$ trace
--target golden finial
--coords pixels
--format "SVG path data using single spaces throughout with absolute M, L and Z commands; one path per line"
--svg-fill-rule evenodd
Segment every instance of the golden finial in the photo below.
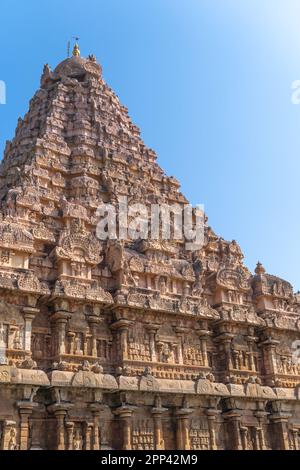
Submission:
M 80 51 L 78 43 L 79 38 L 77 37 L 75 37 L 75 42 L 76 40 L 73 50 L 73 56 L 77 57 L 80 56 Z

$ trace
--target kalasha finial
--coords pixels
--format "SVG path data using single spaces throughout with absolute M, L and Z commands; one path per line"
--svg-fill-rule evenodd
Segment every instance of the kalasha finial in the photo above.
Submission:
M 79 37 L 75 37 L 75 42 L 76 40 L 73 50 L 73 56 L 75 57 L 79 57 L 80 55 L 80 51 L 78 43 Z
M 264 274 L 266 272 L 264 267 L 263 266 L 260 262 L 258 262 L 255 270 L 255 273 L 258 275 Z

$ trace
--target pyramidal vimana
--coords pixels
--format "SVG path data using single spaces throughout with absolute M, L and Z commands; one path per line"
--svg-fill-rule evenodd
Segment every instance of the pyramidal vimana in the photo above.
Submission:
M 97 236 L 97 209 L 101 203 L 115 205 L 120 197 L 126 197 L 129 203 L 183 205 L 188 204 L 175 177 L 168 177 L 157 164 L 155 152 L 145 146 L 126 109 L 102 78 L 102 71 L 94 56 L 82 58 L 76 43 L 72 55 L 53 70 L 46 64 L 42 75 L 40 88 L 31 100 L 28 113 L 18 121 L 14 139 L 7 142 L 0 172 L 0 448 L 9 450 L 46 449 L 55 450 L 114 449 L 135 450 L 168 449 L 202 450 L 215 449 L 300 449 L 300 363 L 296 352 L 300 334 L 300 300 L 288 282 L 267 273 L 259 262 L 253 275 L 243 264 L 243 255 L 236 241 L 228 242 L 215 234 L 205 220 L 203 244 L 196 250 L 188 250 L 182 241 L 163 239 L 102 239 Z

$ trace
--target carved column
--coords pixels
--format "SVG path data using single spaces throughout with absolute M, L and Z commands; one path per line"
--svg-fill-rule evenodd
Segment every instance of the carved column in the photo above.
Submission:
M 145 326 L 148 332 L 149 336 L 149 344 L 151 360 L 152 362 L 156 362 L 157 360 L 155 342 L 155 336 L 159 326 L 149 325 L 147 325 Z
M 253 345 L 255 342 L 256 338 L 254 336 L 250 336 L 250 334 L 247 338 L 248 346 L 249 349 L 248 354 L 248 366 L 249 370 L 256 371 L 255 363 L 254 358 Z
M 110 326 L 114 329 L 118 330 L 119 335 L 122 360 L 127 360 L 128 358 L 128 330 L 132 323 L 131 321 L 125 319 L 121 319 Z
M 65 450 L 65 435 L 64 422 L 66 414 L 66 410 L 56 410 L 55 414 L 57 421 L 57 450 Z
M 50 319 L 54 323 L 55 327 L 55 331 L 56 341 L 57 347 L 55 352 L 54 350 L 54 355 L 59 355 L 57 356 L 64 355 L 66 352 L 65 348 L 66 330 L 66 324 L 70 317 L 70 314 L 66 312 L 57 312 L 52 315 Z
M 85 450 L 91 450 L 91 440 L 93 425 L 92 423 L 87 422 L 85 426 Z
M 88 318 L 88 322 L 90 327 L 91 337 L 92 348 L 91 355 L 95 357 L 97 357 L 97 337 L 96 332 L 97 326 L 100 322 L 101 320 L 96 316 L 89 316 Z
M 264 366 L 266 373 L 266 375 L 270 375 L 272 376 L 276 375 L 278 371 L 277 367 L 276 352 L 276 347 L 279 343 L 279 341 L 269 338 L 266 340 L 259 344 L 262 348 L 263 354 L 263 360 Z
M 207 348 L 207 336 L 202 336 L 201 339 L 201 349 L 203 361 L 203 365 L 204 367 L 208 367 L 209 365 L 208 361 Z
M 118 415 L 120 420 L 121 420 L 122 426 L 122 432 L 123 440 L 122 449 L 125 450 L 132 450 L 132 417 L 133 413 L 136 408 L 136 407 L 131 406 L 127 405 L 124 405 L 113 412 L 117 415 Z
M 101 405 L 96 403 L 92 403 L 89 407 L 92 412 L 93 416 L 93 450 L 99 450 L 101 445 L 99 437 L 100 424 L 99 423 L 100 419 Z
M 190 450 L 190 446 L 189 425 L 189 415 L 195 410 L 188 408 L 183 408 L 181 409 L 176 411 L 177 425 L 176 437 L 177 445 L 177 449 L 180 450 Z
M 267 449 L 265 441 L 264 431 L 263 424 L 265 418 L 268 414 L 267 412 L 263 411 L 257 411 L 255 414 L 256 418 L 257 417 L 259 424 L 259 425 L 257 428 L 258 448 L 261 450 L 265 450 Z
M 217 450 L 216 433 L 215 427 L 216 421 L 217 416 L 219 415 L 220 411 L 213 408 L 211 408 L 206 411 L 206 414 L 208 418 L 208 422 L 210 441 L 210 449 L 213 450 Z
M 241 415 L 239 411 L 240 410 L 230 410 L 223 415 L 227 422 L 228 428 L 228 435 L 230 439 L 230 447 L 234 450 L 243 450 L 243 447 L 241 437 Z
M 260 447 L 259 431 L 259 427 L 258 426 L 254 426 L 254 450 L 261 450 Z
M 275 436 L 277 441 L 277 447 L 276 445 L 277 450 L 290 450 L 289 439 L 289 437 L 288 432 L 289 434 L 288 425 L 288 421 L 291 416 L 291 414 L 282 412 L 272 414 L 269 418 L 273 423 L 273 428 L 275 432 Z
M 85 356 L 89 355 L 88 350 L 88 341 L 91 336 L 85 333 L 83 335 L 83 355 Z
M 154 407 L 152 410 L 152 414 L 154 422 L 154 432 L 155 450 L 165 450 L 165 445 L 163 436 L 162 419 L 162 415 L 167 409 L 160 406 L 158 407 Z
M 29 417 L 31 416 L 33 409 L 36 404 L 30 402 L 24 401 L 20 401 L 22 402 L 18 402 L 18 405 L 20 417 L 20 450 L 28 450 L 29 448 Z
M 226 362 L 228 371 L 230 371 L 233 367 L 232 363 L 231 346 L 232 341 L 233 337 L 230 333 L 228 336 L 227 334 L 225 339 L 224 337 L 224 347 L 226 358 Z
M 238 413 L 237 415 L 232 417 L 231 420 L 233 426 L 234 436 L 234 445 L 235 449 L 240 450 L 242 449 L 241 440 L 240 429 L 240 425 L 241 417 Z
M 197 329 L 196 332 L 198 335 L 200 339 L 201 350 L 203 362 L 203 366 L 205 367 L 209 367 L 208 357 L 207 350 L 207 341 L 210 334 L 210 331 L 209 331 L 205 329 Z
M 66 422 L 67 440 L 67 450 L 73 450 L 73 446 L 74 428 L 74 423 L 72 422 Z
M 23 310 L 25 323 L 24 332 L 24 349 L 27 351 L 31 351 L 31 344 L 32 326 L 32 322 L 36 315 L 39 311 L 39 309 L 31 307 L 24 307 Z
M 293 441 L 293 449 L 295 450 L 299 450 L 298 438 L 298 434 L 299 430 L 294 428 L 291 430 Z
M 57 403 L 48 407 L 49 412 L 53 412 L 56 418 L 57 424 L 57 450 L 66 450 L 65 433 L 65 418 L 68 411 L 73 405 L 69 403 Z M 70 440 L 71 436 L 71 431 L 67 427 L 67 432 L 70 432 L 67 435 Z M 73 435 L 71 440 L 73 441 Z M 72 443 L 72 449 L 73 447 L 73 442 Z M 68 445 L 70 444 L 68 440 Z
M 216 339 L 223 347 L 225 358 L 225 370 L 223 371 L 226 376 L 234 367 L 233 366 L 232 360 L 231 347 L 232 339 L 234 338 L 234 334 L 226 332 L 224 332 L 217 336 Z
M 182 349 L 183 337 L 184 333 L 186 330 L 186 328 L 178 327 L 176 327 L 175 330 L 177 336 L 179 340 L 179 342 L 177 345 L 177 351 L 178 363 L 182 365 L 183 363 L 183 354 Z
M 248 432 L 248 428 L 246 427 L 242 427 L 241 425 L 240 430 L 241 434 L 241 438 L 242 446 L 243 450 L 248 450 L 248 442 L 247 438 Z
M 2 322 L 0 325 L 0 365 L 4 365 L 8 364 L 7 355 L 6 357 L 7 344 L 5 330 Z

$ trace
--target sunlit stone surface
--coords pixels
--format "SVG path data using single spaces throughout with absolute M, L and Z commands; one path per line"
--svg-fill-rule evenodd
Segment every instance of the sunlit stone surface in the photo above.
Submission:
M 30 102 L 30 108 L 23 120 L 19 119 L 14 140 L 7 143 L 0 171 L 1 220 L 0 225 L 0 449 L 194 449 L 300 449 L 300 411 L 299 392 L 300 374 L 295 341 L 300 340 L 300 304 L 289 283 L 266 273 L 259 263 L 253 276 L 243 264 L 243 254 L 235 241 L 229 242 L 216 235 L 206 222 L 204 247 L 196 251 L 186 251 L 184 243 L 172 240 L 102 241 L 96 237 L 97 209 L 102 202 L 116 204 L 119 196 L 128 196 L 128 203 L 162 204 L 187 203 L 175 178 L 166 176 L 157 164 L 155 152 L 144 145 L 138 128 L 131 122 L 126 109 L 103 80 L 101 67 L 92 55 L 85 59 L 77 55 L 64 61 L 53 72 L 46 64 L 41 80 L 41 87 Z

